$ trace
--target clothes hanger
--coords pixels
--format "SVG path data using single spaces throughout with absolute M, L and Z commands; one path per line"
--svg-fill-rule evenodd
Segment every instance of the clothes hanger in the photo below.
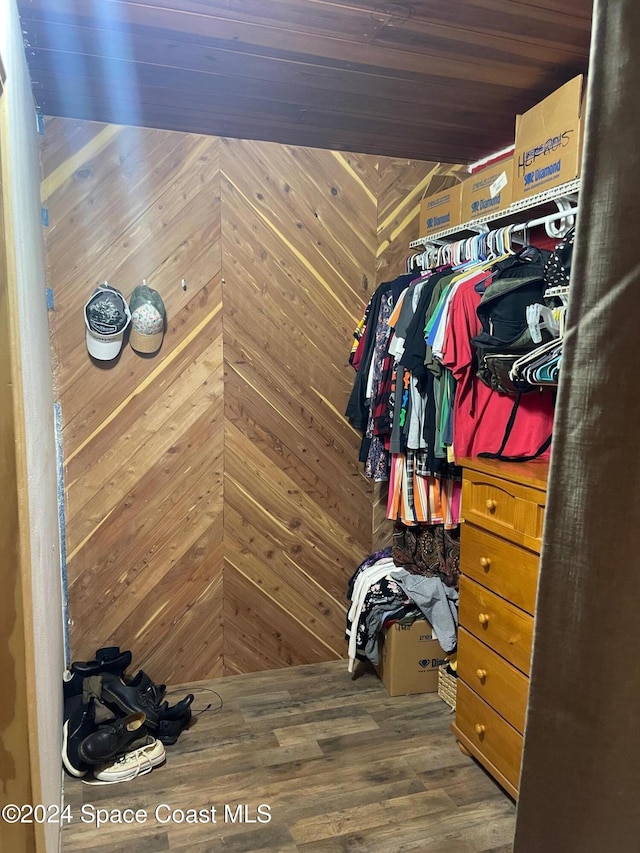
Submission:
M 529 367 L 538 367 L 555 358 L 562 349 L 563 343 L 561 339 L 556 338 L 541 344 L 537 347 L 514 361 L 509 372 L 510 378 L 515 379 L 523 377 L 525 370 Z
M 489 231 L 486 233 L 487 249 L 487 260 L 492 261 L 497 259 L 498 255 L 495 248 L 494 243 L 495 232 Z
M 513 242 L 514 228 L 515 227 L 512 223 L 511 225 L 507 226 L 507 251 L 511 254 L 515 253 Z
M 526 307 L 526 317 L 529 330 L 533 342 L 537 344 L 542 343 L 542 337 L 541 330 L 546 329 L 551 333 L 554 338 L 558 338 L 559 326 L 552 309 L 539 303 L 534 303 Z

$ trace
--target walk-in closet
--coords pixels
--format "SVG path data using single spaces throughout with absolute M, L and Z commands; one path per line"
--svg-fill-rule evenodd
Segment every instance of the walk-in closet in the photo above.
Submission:
M 0 307 L 4 508 L 0 668 L 7 692 L 0 715 L 0 850 L 29 853 L 208 851 L 423 853 L 630 853 L 637 849 L 635 713 L 640 687 L 633 663 L 638 643 L 635 585 L 637 361 L 638 104 L 640 9 L 630 0 L 399 0 L 223 0 L 8 0 L 0 7 Z

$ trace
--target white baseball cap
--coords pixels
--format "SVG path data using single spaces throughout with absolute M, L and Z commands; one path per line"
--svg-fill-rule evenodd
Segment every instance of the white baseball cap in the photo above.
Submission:
M 89 354 L 99 360 L 110 360 L 116 358 L 121 350 L 125 331 L 131 320 L 131 314 L 126 301 L 120 291 L 110 286 L 105 282 L 96 289 L 84 307 L 84 315 L 86 327 L 86 343 Z

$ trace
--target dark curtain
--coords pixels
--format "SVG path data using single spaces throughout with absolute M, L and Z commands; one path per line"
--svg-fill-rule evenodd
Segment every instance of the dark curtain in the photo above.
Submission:
M 568 325 L 553 445 L 537 611 L 530 698 L 514 853 L 638 853 L 640 847 L 640 382 L 640 0 L 599 0 L 596 4 L 589 78 L 587 128 Z

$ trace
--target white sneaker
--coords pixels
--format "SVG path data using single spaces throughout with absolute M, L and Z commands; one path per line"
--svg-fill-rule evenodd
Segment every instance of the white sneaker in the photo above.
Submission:
M 158 740 L 148 736 L 148 742 L 143 746 L 122 755 L 112 763 L 94 769 L 94 779 L 84 781 L 88 784 L 108 784 L 129 781 L 139 776 L 149 773 L 152 769 L 165 761 L 166 754 L 163 744 Z

